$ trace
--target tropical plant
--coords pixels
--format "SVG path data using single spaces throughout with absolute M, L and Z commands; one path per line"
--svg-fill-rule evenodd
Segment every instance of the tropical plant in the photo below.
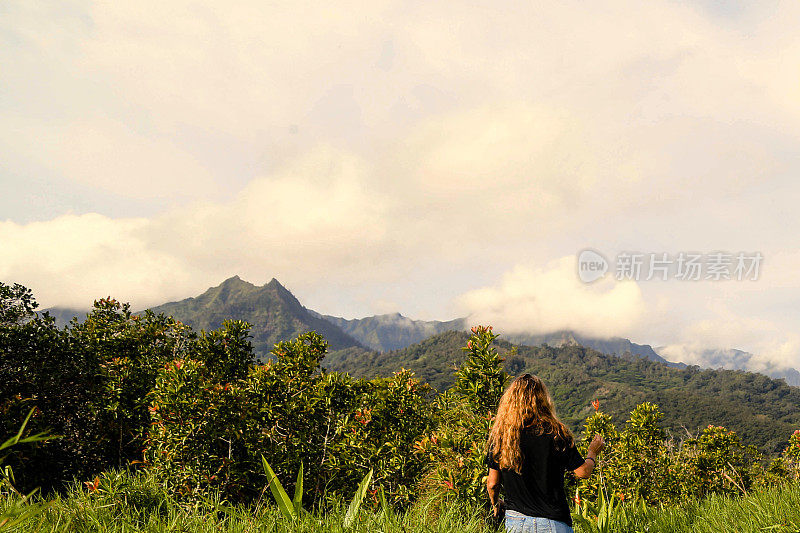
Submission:
M 471 329 L 472 335 L 463 349 L 467 354 L 466 361 L 456 373 L 454 389 L 467 399 L 474 411 L 483 415 L 494 414 L 508 379 L 508 375 L 503 369 L 503 359 L 493 344 L 498 335 L 492 332 L 492 326 L 487 327 L 479 325 Z
M 591 502 L 587 499 L 581 499 L 577 490 L 575 495 L 576 512 L 573 516 L 574 521 L 582 526 L 583 529 L 594 533 L 607 533 L 613 531 L 614 521 L 615 516 L 618 505 L 616 499 L 607 497 L 605 490 L 600 490 L 596 503 Z
M 791 473 L 792 478 L 796 480 L 800 479 L 800 429 L 793 432 L 789 439 L 788 445 L 783 455 L 785 459 L 788 463 L 788 467 Z
M 286 519 L 293 520 L 300 518 L 303 511 L 302 505 L 303 493 L 303 468 L 302 463 L 297 475 L 294 496 L 291 500 L 267 461 L 262 454 L 261 459 L 264 471 L 268 480 L 268 486 L 281 512 Z M 373 471 L 371 469 L 364 477 L 358 487 L 347 509 L 342 525 L 345 530 L 352 527 L 359 513 L 363 501 L 372 480 Z M 387 505 L 383 496 L 382 497 L 383 505 Z
M 418 441 L 415 446 L 417 455 L 427 458 L 433 466 L 423 481 L 423 485 L 448 500 L 458 500 L 473 505 L 486 503 L 485 482 L 487 473 L 486 464 L 486 439 L 501 396 L 510 376 L 503 370 L 503 360 L 493 344 L 498 335 L 492 333 L 492 327 L 476 326 L 471 329 L 472 334 L 462 349 L 468 355 L 457 372 L 453 390 L 444 392 L 434 402 L 436 416 L 438 424 L 431 433 Z
M 12 467 L 3 464 L 9 452 L 0 457 L 0 497 L 8 498 L 9 503 L 4 510 L 0 511 L 0 530 L 13 527 L 28 521 L 38 515 L 41 509 L 39 505 L 32 503 L 32 499 L 37 491 L 36 489 L 26 494 L 19 492 L 15 486 L 16 481 Z M 22 444 L 27 444 L 49 440 L 57 437 L 41 432 L 36 434 L 24 436 L 28 424 L 37 409 L 33 408 L 29 412 L 16 434 L 0 445 L 0 452 Z
M 299 517 L 302 511 L 303 481 L 303 467 L 302 462 L 298 472 L 295 487 L 294 496 L 291 500 L 267 461 L 262 454 L 261 459 L 264 471 L 267 477 L 268 486 L 281 512 L 287 519 L 292 520 Z

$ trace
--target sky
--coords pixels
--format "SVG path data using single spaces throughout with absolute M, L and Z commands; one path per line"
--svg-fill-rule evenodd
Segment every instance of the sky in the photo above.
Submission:
M 350 318 L 397 311 L 414 318 L 445 320 L 460 316 L 494 324 L 497 331 L 544 332 L 567 328 L 597 336 L 622 336 L 653 345 L 675 359 L 701 364 L 706 349 L 739 348 L 753 353 L 752 368 L 800 367 L 800 209 L 800 43 L 798 2 L 404 2 L 269 2 L 153 1 L 121 2 L 6 0 L 0 8 L 0 280 L 32 287 L 41 306 L 85 307 L 108 294 L 140 308 L 195 295 L 233 275 L 260 285 L 276 277 L 310 309 Z M 757 280 L 616 279 L 614 264 L 620 254 L 713 254 L 762 254 Z M 579 280 L 576 257 L 584 249 L 593 249 L 611 262 L 608 275 L 590 284 Z

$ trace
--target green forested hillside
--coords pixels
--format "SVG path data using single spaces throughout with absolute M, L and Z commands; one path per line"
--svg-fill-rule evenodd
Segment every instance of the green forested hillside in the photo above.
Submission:
M 227 319 L 243 320 L 252 324 L 251 334 L 255 355 L 265 358 L 275 343 L 293 338 L 308 331 L 316 331 L 325 337 L 333 350 L 359 346 L 358 342 L 334 325 L 308 310 L 284 287 L 275 279 L 260 287 L 234 276 L 197 297 L 164 304 L 151 309 L 156 313 L 163 313 L 190 325 L 195 331 L 216 329 Z
M 745 441 L 759 446 L 763 451 L 774 452 L 784 446 L 785 437 L 800 425 L 800 389 L 762 375 L 742 371 L 701 370 L 696 367 L 680 369 L 642 358 L 610 356 L 581 346 L 541 347 L 517 346 L 498 340 L 498 350 L 506 355 L 506 369 L 513 375 L 525 372 L 537 373 L 547 383 L 562 418 L 576 431 L 591 412 L 590 400 L 600 399 L 603 410 L 612 415 L 617 424 L 622 424 L 635 405 L 648 400 L 662 406 L 665 426 L 677 440 L 710 424 L 725 426 L 736 431 Z M 362 350 L 331 351 L 323 364 L 331 370 L 344 371 L 360 377 L 384 376 L 401 368 L 408 368 L 440 391 L 452 386 L 454 368 L 463 361 L 463 347 L 469 337 L 469 333 L 447 332 L 402 350 L 379 354 Z

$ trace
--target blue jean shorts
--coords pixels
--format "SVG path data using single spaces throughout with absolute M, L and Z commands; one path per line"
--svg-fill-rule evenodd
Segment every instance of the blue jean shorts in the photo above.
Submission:
M 531 517 L 512 510 L 507 510 L 505 514 L 505 524 L 506 532 L 513 533 L 573 533 L 573 528 L 563 522 L 540 517 Z

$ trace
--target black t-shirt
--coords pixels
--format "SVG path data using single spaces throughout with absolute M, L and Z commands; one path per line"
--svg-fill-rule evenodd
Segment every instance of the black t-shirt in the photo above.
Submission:
M 546 518 L 563 522 L 571 526 L 572 521 L 564 489 L 564 472 L 573 470 L 584 464 L 584 459 L 574 446 L 558 452 L 552 434 L 536 435 L 532 430 L 524 430 L 521 436 L 522 462 L 521 475 L 511 470 L 501 469 L 490 453 L 486 456 L 488 467 L 500 471 L 502 484 L 507 508 L 529 516 Z

